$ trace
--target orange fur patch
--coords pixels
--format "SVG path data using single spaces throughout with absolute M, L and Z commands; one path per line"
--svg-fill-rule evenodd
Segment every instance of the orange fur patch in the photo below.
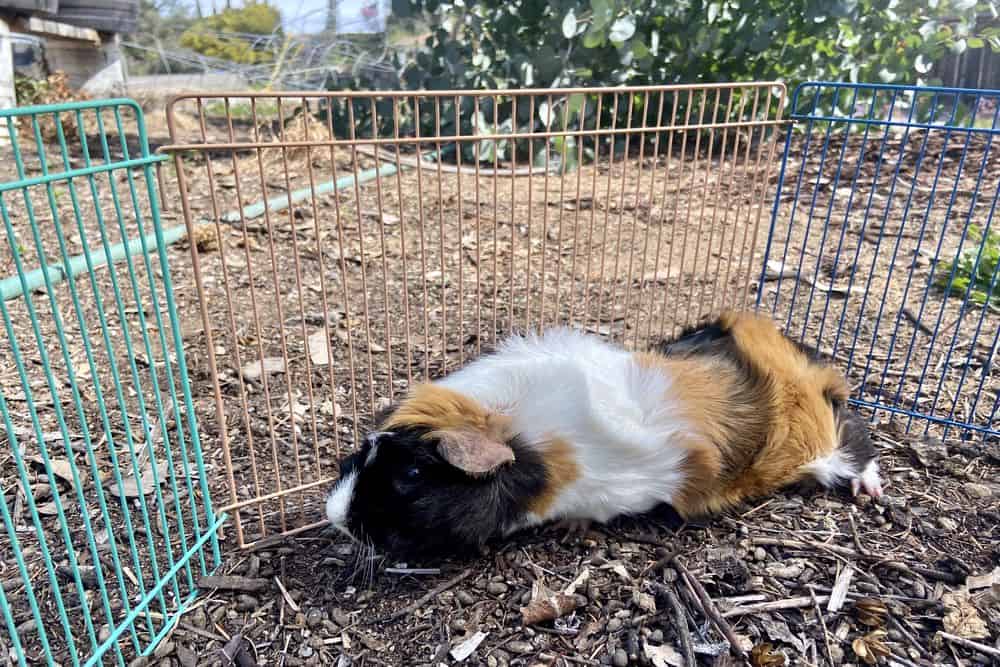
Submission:
M 673 380 L 666 400 L 683 405 L 686 418 L 697 432 L 687 443 L 670 443 L 690 450 L 686 465 L 687 480 L 673 505 L 682 516 L 689 517 L 715 512 L 754 497 L 764 496 L 801 479 L 806 464 L 835 450 L 839 437 L 830 400 L 846 400 L 850 392 L 846 380 L 837 370 L 812 361 L 781 333 L 771 319 L 755 314 L 729 311 L 720 316 L 719 325 L 730 332 L 743 363 L 735 363 L 727 359 L 698 356 L 673 358 L 651 353 L 636 354 L 639 365 L 661 368 Z
M 580 469 L 576 461 L 571 443 L 559 438 L 552 438 L 544 444 L 541 451 L 546 470 L 546 488 L 528 504 L 528 510 L 538 516 L 545 517 L 548 511 L 557 498 L 560 492 L 580 477 Z
M 509 417 L 488 411 L 476 401 L 456 391 L 429 383 L 425 383 L 415 386 L 394 412 L 388 416 L 381 428 L 385 430 L 410 426 L 429 428 L 432 432 L 468 429 L 481 432 L 485 435 L 500 442 L 505 442 L 511 437 Z

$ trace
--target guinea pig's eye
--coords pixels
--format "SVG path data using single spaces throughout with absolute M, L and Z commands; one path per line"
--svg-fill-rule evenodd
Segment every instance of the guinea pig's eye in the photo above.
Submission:
M 414 465 L 407 468 L 404 473 L 405 478 L 409 480 L 414 480 L 420 477 L 422 471 L 420 467 L 416 465 Z

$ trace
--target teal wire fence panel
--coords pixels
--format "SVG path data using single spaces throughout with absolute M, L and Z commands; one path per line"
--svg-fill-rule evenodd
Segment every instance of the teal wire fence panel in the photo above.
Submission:
M 161 229 L 154 167 L 161 158 L 150 153 L 141 109 L 132 101 L 120 99 L 0 111 L 0 134 L 11 138 L 0 150 L 0 212 L 6 243 L 0 254 L 0 438 L 0 520 L 0 612 L 5 627 L 0 663 L 69 665 L 126 664 L 135 656 L 151 653 L 195 595 L 197 579 L 220 565 L 217 529 L 223 518 L 212 510 L 165 246 L 174 240 Z

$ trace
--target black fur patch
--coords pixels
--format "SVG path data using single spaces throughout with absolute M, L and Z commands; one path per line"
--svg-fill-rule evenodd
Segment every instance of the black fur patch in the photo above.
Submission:
M 855 412 L 842 405 L 838 405 L 834 407 L 836 423 L 838 427 L 840 448 L 848 459 L 852 462 L 859 473 L 873 460 L 877 458 L 877 451 L 871 439 L 866 421 Z
M 425 429 L 403 429 L 379 438 L 377 455 L 369 465 L 364 465 L 372 446 L 367 441 L 359 451 L 345 459 L 341 466 L 341 478 L 356 471 L 357 479 L 347 518 L 347 527 L 353 535 L 391 553 L 402 555 L 456 555 L 479 548 L 524 516 L 528 501 L 542 491 L 546 482 L 546 468 L 538 452 L 525 446 L 516 438 L 508 443 L 514 450 L 516 460 L 485 477 L 473 477 L 450 465 L 438 453 L 436 441 L 423 439 Z

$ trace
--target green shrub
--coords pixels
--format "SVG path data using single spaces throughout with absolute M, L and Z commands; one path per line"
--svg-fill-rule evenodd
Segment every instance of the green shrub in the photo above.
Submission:
M 914 83 L 926 80 L 935 64 L 945 53 L 992 47 L 1000 51 L 1000 34 L 995 3 L 964 0 L 582 0 L 394 0 L 394 12 L 403 17 L 418 15 L 428 17 L 434 29 L 404 77 L 409 88 L 556 87 L 575 85 L 631 85 L 780 78 L 792 84 L 811 79 Z
M 1000 295 L 997 288 L 997 272 L 1000 261 L 1000 233 L 989 229 L 984 237 L 982 228 L 970 224 L 968 238 L 974 242 L 959 253 L 948 268 L 938 275 L 937 285 L 945 291 L 946 295 L 964 298 L 967 292 L 969 301 L 981 305 L 986 305 L 988 300 L 991 306 L 1000 307 Z
M 180 42 L 182 46 L 207 56 L 224 59 L 243 64 L 256 64 L 273 62 L 276 55 L 273 50 L 261 47 L 267 41 L 254 39 L 280 35 L 281 22 L 280 11 L 265 2 L 251 2 L 238 9 L 227 9 L 217 14 L 199 20 L 181 35 Z

